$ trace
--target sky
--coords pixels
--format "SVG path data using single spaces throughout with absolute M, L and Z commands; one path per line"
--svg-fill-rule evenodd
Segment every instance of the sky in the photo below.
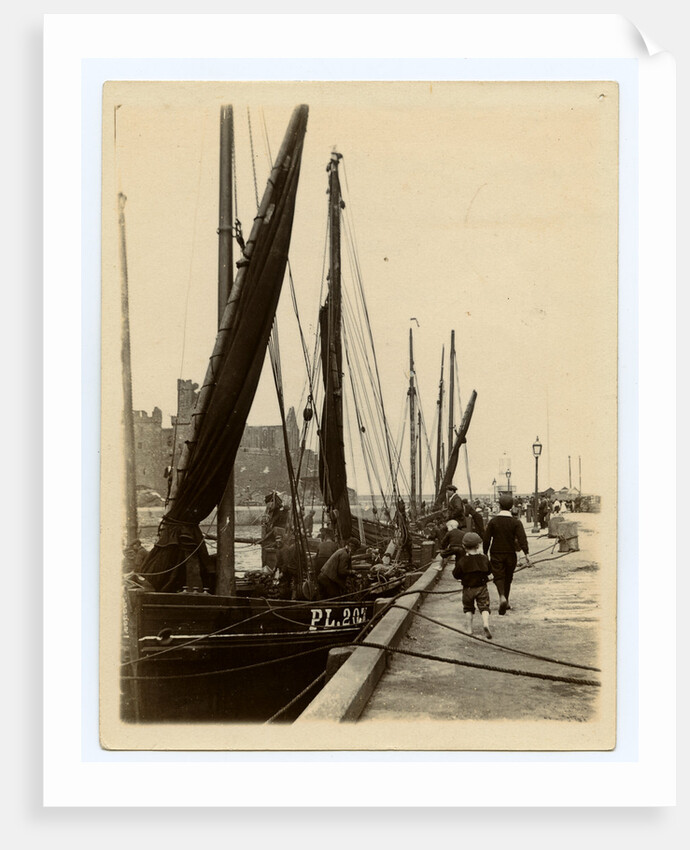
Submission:
M 472 491 L 486 494 L 508 465 L 518 493 L 534 490 L 533 443 L 537 435 L 544 446 L 539 468 L 539 488 L 568 486 L 570 455 L 573 486 L 578 487 L 581 463 L 583 492 L 606 493 L 616 482 L 616 381 L 618 92 L 615 83 L 342 83 L 111 83 L 104 91 L 104 248 L 117 240 L 115 197 L 120 190 L 125 196 L 134 409 L 162 408 L 165 424 L 175 411 L 177 377 L 202 381 L 214 340 L 216 320 L 219 110 L 225 102 L 234 106 L 238 179 L 238 213 L 247 234 L 256 206 L 251 146 L 259 198 L 263 194 L 271 155 L 275 157 L 294 105 L 308 103 L 310 111 L 289 257 L 302 324 L 311 348 L 323 275 L 327 201 L 327 164 L 334 147 L 344 156 L 340 170 L 349 221 L 353 226 L 391 430 L 397 435 L 408 385 L 408 333 L 413 329 L 416 369 L 427 427 L 434 419 L 443 345 L 447 364 L 451 330 L 455 331 L 461 397 L 464 405 L 473 389 L 479 394 L 467 440 Z M 305 374 L 287 283 L 278 312 L 286 403 L 299 405 Z M 266 368 L 248 423 L 277 425 L 279 417 L 271 375 Z M 119 271 L 107 248 L 104 252 L 104 286 L 119 287 Z M 464 494 L 468 483 L 462 463 L 454 481 Z M 115 361 L 104 359 L 104 380 L 114 377 Z

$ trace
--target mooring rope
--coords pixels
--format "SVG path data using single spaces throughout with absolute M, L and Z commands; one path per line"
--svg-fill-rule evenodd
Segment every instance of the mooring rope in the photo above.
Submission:
M 501 667 L 439 656 L 427 653 L 420 653 L 371 642 L 359 643 L 336 643 L 277 658 L 238 667 L 190 673 L 184 673 L 161 676 L 123 676 L 122 680 L 145 681 L 157 681 L 179 679 L 199 678 L 217 675 L 244 672 L 273 664 L 289 661 L 315 653 L 342 647 L 364 647 L 377 649 L 432 661 L 514 675 L 573 684 L 600 687 L 600 683 L 592 680 L 567 677 Z
M 574 677 L 566 677 L 549 674 L 500 667 L 433 655 L 426 653 L 420 653 L 399 648 L 393 648 L 382 644 L 367 642 L 363 642 L 357 646 L 370 647 L 419 658 L 462 666 L 527 677 L 596 687 L 600 687 L 600 683 L 593 680 L 581 679 Z
M 321 681 L 326 675 L 328 671 L 324 670 L 309 684 L 298 694 L 263 723 L 266 724 L 273 722 L 287 711 Z
M 559 660 L 518 649 L 468 633 L 459 628 L 430 617 L 418 611 L 411 609 L 410 613 L 437 625 L 441 626 L 478 642 L 482 644 L 536 659 L 559 665 L 565 666 L 597 672 L 601 672 L 600 668 Z M 410 610 L 394 603 L 390 608 L 396 608 L 406 611 Z

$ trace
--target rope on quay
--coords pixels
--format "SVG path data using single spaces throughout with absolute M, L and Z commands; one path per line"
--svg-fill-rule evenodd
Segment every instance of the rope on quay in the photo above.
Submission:
M 276 720 L 287 711 L 304 696 L 324 678 L 325 678 L 327 671 L 325 670 L 320 674 L 298 694 L 273 715 L 264 722 L 264 725 L 268 724 Z
M 555 675 L 500 667 L 438 656 L 391 647 L 376 643 L 362 642 L 358 646 L 370 647 L 428 660 L 486 670 L 539 679 L 596 687 L 601 687 L 600 683 L 593 680 L 559 676 Z
M 456 627 L 430 617 L 418 611 L 412 610 L 411 613 L 430 622 L 448 629 L 461 635 L 486 645 L 536 659 L 559 665 L 581 669 L 596 672 L 601 672 L 600 668 L 559 660 L 544 656 L 539 655 L 498 643 L 492 640 L 487 640 L 475 635 L 470 634 Z M 407 611 L 403 606 L 394 605 L 392 606 Z

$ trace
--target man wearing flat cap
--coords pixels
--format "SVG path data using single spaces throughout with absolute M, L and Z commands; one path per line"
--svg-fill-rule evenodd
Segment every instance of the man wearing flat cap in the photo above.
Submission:
M 465 511 L 463 501 L 457 491 L 457 487 L 451 484 L 447 486 L 446 490 L 448 510 L 448 520 L 456 520 L 462 529 L 465 525 Z

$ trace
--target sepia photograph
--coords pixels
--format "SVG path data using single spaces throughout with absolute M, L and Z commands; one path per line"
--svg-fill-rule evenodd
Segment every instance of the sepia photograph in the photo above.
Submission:
M 100 742 L 106 750 L 610 751 L 616 746 L 619 195 L 619 90 L 616 81 L 156 82 L 110 80 L 102 90 L 100 607 Z

